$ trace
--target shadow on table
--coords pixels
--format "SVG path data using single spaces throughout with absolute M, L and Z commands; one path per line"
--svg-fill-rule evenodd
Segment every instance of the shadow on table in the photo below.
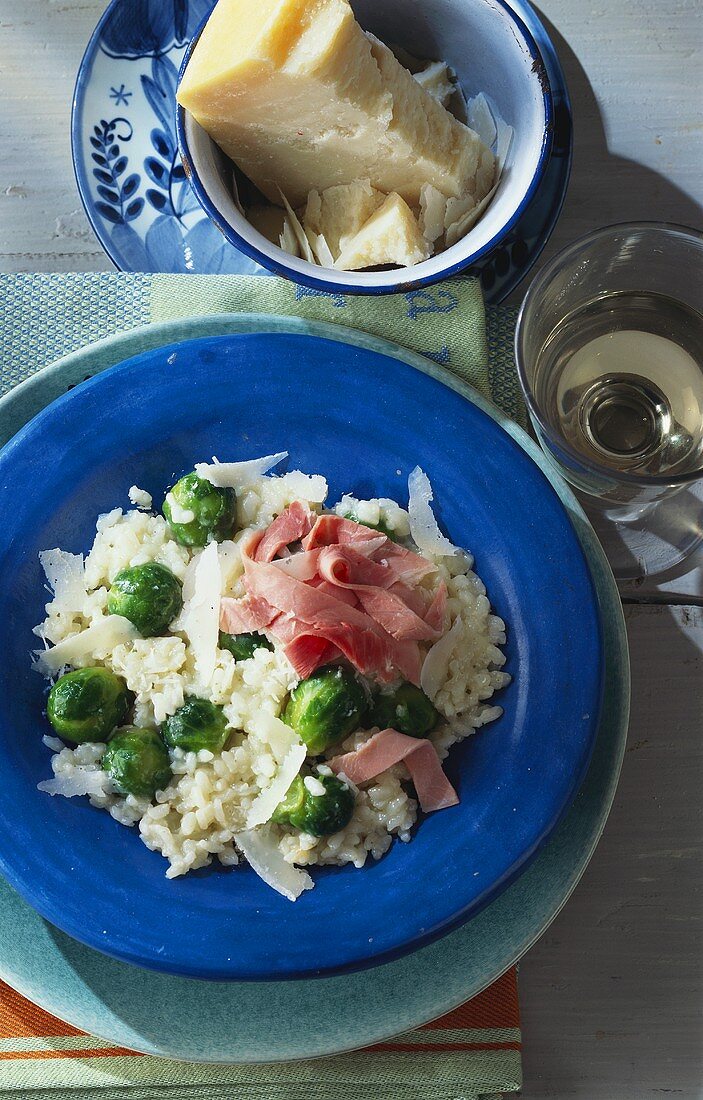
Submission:
M 703 778 L 700 757 L 700 686 L 703 681 L 703 612 L 697 608 L 627 607 L 626 612 L 632 664 L 632 711 L 627 750 L 615 805 L 598 850 L 573 898 L 540 942 L 524 960 L 521 975 L 525 1063 L 525 1100 L 544 1096 L 628 1098 L 668 1090 L 693 1098 L 703 1077 L 701 1038 L 701 984 L 703 977 L 703 928 L 699 893 L 703 875 L 700 821 L 700 794 Z
M 654 170 L 610 151 L 598 101 L 587 74 L 570 46 L 538 8 L 537 13 L 556 48 L 571 96 L 574 128 L 574 159 L 567 197 L 557 225 L 538 263 L 538 269 L 553 255 L 574 240 L 601 226 L 628 221 L 665 221 L 701 228 L 703 224 L 703 208 L 680 188 Z M 508 304 L 518 304 L 524 295 L 527 283 L 526 279 L 508 299 Z M 661 140 L 653 135 L 654 142 Z

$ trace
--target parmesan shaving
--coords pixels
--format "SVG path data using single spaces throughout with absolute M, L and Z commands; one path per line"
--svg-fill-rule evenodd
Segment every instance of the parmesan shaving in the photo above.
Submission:
M 283 228 L 279 237 L 279 245 L 282 250 L 295 257 L 300 257 L 300 252 L 296 236 L 290 221 L 287 217 L 284 220 Z
M 184 581 L 184 593 L 186 601 L 176 626 L 187 635 L 195 661 L 196 671 L 202 684 L 209 685 L 213 677 L 216 663 L 219 632 L 219 614 L 222 583 L 217 542 L 212 542 L 189 564 Z
M 334 263 L 334 258 L 325 237 L 322 233 L 316 233 L 308 227 L 305 232 L 316 261 L 320 266 L 333 267 Z
M 436 188 L 430 184 L 423 184 L 420 193 L 420 209 L 419 224 L 424 237 L 432 244 L 444 233 L 447 198 Z
M 282 200 L 285 206 L 289 222 L 293 231 L 302 256 L 307 261 L 314 264 L 316 262 L 303 226 L 288 200 L 279 187 L 278 189 Z
M 138 636 L 138 632 L 131 622 L 122 616 L 110 615 L 98 620 L 81 633 L 74 635 L 45 651 L 38 651 L 34 668 L 48 676 L 69 665 L 75 665 L 83 659 L 92 657 L 103 658 L 117 646 L 133 640 Z
M 241 570 L 241 550 L 238 544 L 230 540 L 225 540 L 217 544 L 223 595 L 225 593 L 232 582 Z
M 480 93 L 467 102 L 467 124 L 478 136 L 483 143 L 490 149 L 492 148 L 497 136 L 496 120 L 484 93 Z
M 459 555 L 462 551 L 448 540 L 440 531 L 430 505 L 433 498 L 432 490 L 428 477 L 419 467 L 415 467 L 408 478 L 409 496 L 408 512 L 411 536 L 421 552 L 436 557 Z
M 83 556 L 73 554 L 57 549 L 39 552 L 39 561 L 54 595 L 54 611 L 61 611 L 69 615 L 81 611 L 86 595 L 86 586 Z
M 493 187 L 483 199 L 466 214 L 451 225 L 446 232 L 446 244 L 448 248 L 460 239 L 469 231 L 492 200 L 498 188 L 501 178 L 497 178 Z
M 212 464 L 204 463 L 195 464 L 195 473 L 215 486 L 236 488 L 250 484 L 258 478 L 264 475 L 289 456 L 287 451 L 260 458 L 238 462 L 219 463 L 214 457 Z
M 292 746 L 284 758 L 270 783 L 254 800 L 247 816 L 246 825 L 247 829 L 252 829 L 269 821 L 276 808 L 284 798 L 294 780 L 299 773 L 306 758 L 307 752 L 305 745 L 299 742 Z
M 37 784 L 38 789 L 53 796 L 58 795 L 69 798 L 87 795 L 104 795 L 109 781 L 108 776 L 100 769 L 89 766 L 76 766 L 70 774 L 57 774 L 51 779 L 42 781 Z
M 495 154 L 497 162 L 496 173 L 496 182 L 497 182 L 504 167 L 513 139 L 513 128 L 508 125 L 499 117 L 496 120 L 497 133 Z
M 286 862 L 266 827 L 235 834 L 234 839 L 237 846 L 255 872 L 265 883 L 291 901 L 295 901 L 304 891 L 313 887 L 313 881 L 309 874 Z
M 433 701 L 448 677 L 449 663 L 455 647 L 462 634 L 463 628 L 461 617 L 457 615 L 451 629 L 431 647 L 426 656 L 421 670 L 420 685 L 425 694 Z
M 271 752 L 277 764 L 281 764 L 292 748 L 300 743 L 300 738 L 294 730 L 280 719 L 269 713 L 262 711 L 252 720 L 250 728 L 250 735 Z

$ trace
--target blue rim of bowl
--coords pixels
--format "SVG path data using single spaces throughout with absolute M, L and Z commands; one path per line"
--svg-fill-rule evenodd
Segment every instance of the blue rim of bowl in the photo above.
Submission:
M 392 286 L 334 283 L 297 271 L 293 274 L 286 264 L 267 255 L 245 239 L 219 212 L 211 200 L 194 166 L 186 133 L 185 121 L 186 111 L 179 103 L 176 107 L 176 128 L 179 151 L 186 175 L 199 203 L 212 223 L 230 244 L 262 266 L 288 280 L 322 292 L 373 296 L 416 291 L 460 273 L 470 274 L 471 266 L 499 246 L 514 227 L 534 197 L 546 170 L 552 150 L 554 127 L 553 97 L 545 63 L 534 36 L 517 12 L 503 0 L 492 0 L 519 29 L 533 61 L 533 70 L 539 74 L 545 118 L 544 132 L 538 161 L 531 181 L 521 201 L 511 217 L 485 245 L 469 256 L 435 274 L 414 279 L 405 279 Z M 179 86 L 194 49 L 210 16 L 200 24 L 187 46 L 180 68 L 178 80 Z

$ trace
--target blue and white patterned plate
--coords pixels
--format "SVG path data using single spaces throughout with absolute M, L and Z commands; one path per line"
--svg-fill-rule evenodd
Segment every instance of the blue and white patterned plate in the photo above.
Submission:
M 186 179 L 178 154 L 175 127 L 175 94 L 178 70 L 188 41 L 213 6 L 213 0 L 112 0 L 91 37 L 79 69 L 73 102 L 72 149 L 78 187 L 86 212 L 100 243 L 119 270 L 128 271 L 266 275 L 271 274 L 226 242 L 198 205 Z M 571 166 L 572 130 L 569 96 L 554 46 L 527 0 L 510 0 L 537 41 L 546 65 L 554 99 L 555 132 L 552 156 L 537 195 L 503 244 L 476 264 L 488 303 L 496 304 L 505 298 L 532 267 L 553 229 L 565 196 Z

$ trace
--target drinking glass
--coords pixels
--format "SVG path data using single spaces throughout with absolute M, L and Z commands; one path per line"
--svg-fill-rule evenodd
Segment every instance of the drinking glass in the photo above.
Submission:
M 666 223 L 637 223 L 605 227 L 572 244 L 550 261 L 530 286 L 518 316 L 515 346 L 519 377 L 536 436 L 549 459 L 575 488 L 604 542 L 616 575 L 624 578 L 659 573 L 677 566 L 703 538 L 703 233 Z

